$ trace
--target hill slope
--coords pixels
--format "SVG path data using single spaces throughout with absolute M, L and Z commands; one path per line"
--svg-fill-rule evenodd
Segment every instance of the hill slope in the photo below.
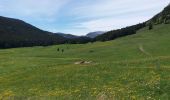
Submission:
M 149 31 L 148 28 L 144 28 L 138 31 L 137 34 L 125 37 L 120 38 L 113 41 L 103 42 L 97 42 L 92 44 L 88 44 L 80 45 L 82 44 L 71 45 L 67 44 L 48 47 L 20 48 L 16 49 L 0 50 L 0 98 L 11 96 L 23 97 L 27 98 L 43 96 L 46 99 L 71 99 L 73 100 L 78 99 L 91 100 L 100 99 L 104 97 L 107 99 L 138 99 L 136 100 L 154 99 L 159 100 L 157 99 L 168 100 L 170 97 L 170 85 L 170 79 L 169 75 L 170 71 L 170 47 L 169 43 L 170 39 L 170 25 L 166 24 L 167 25 L 163 24 L 155 26 L 154 25 L 154 29 Z M 57 51 L 57 48 L 66 50 L 62 53 L 61 51 Z M 76 64 L 75 62 L 79 62 L 85 61 L 91 63 L 80 63 Z
M 57 33 L 55 34 L 50 32 L 44 31 L 33 26 L 21 20 L 9 18 L 3 17 L 0 16 L 0 48 L 8 48 L 23 47 L 40 46 L 45 46 L 57 44 L 70 43 L 86 43 L 91 41 L 91 39 L 87 37 L 80 37 L 68 34 Z
M 44 45 L 59 44 L 64 43 L 66 39 L 63 37 L 59 35 L 53 34 L 52 33 L 41 30 L 23 21 L 15 19 L 3 17 L 0 16 L 0 48 L 7 48 L 16 47 L 31 46 Z
M 165 8 L 164 9 L 164 10 L 155 16 L 150 20 L 152 22 L 150 23 L 159 24 L 165 23 L 166 24 L 170 23 L 170 4 Z
M 100 35 L 95 38 L 96 41 L 105 41 L 112 40 L 122 37 L 129 35 L 136 34 L 136 30 L 137 31 L 140 29 L 153 24 L 164 24 L 162 23 L 167 24 L 169 24 L 170 22 L 170 5 L 168 5 L 168 6 L 164 8 L 164 10 L 155 16 L 151 19 L 147 21 L 140 24 L 138 24 L 126 27 L 121 29 L 115 30 L 110 31 L 105 33 L 105 34 Z

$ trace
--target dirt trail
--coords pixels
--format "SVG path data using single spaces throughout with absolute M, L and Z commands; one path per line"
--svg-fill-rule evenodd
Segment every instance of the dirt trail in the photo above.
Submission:
M 148 56 L 153 56 L 151 54 L 146 51 L 145 50 L 143 47 L 143 45 L 140 45 L 139 48 L 139 50 L 143 53 Z

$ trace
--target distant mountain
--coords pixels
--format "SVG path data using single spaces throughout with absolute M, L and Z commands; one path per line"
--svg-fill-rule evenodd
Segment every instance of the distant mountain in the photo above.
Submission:
M 170 3 L 168 6 L 164 8 L 164 10 L 155 16 L 150 20 L 147 22 L 149 23 L 152 22 L 150 23 L 156 24 L 160 24 L 165 23 L 166 24 L 170 23 Z
M 91 32 L 86 35 L 86 36 L 90 38 L 94 38 L 102 34 L 107 33 L 103 31 L 97 31 L 95 32 Z
M 72 39 L 79 38 L 79 36 L 74 35 L 70 34 L 60 33 L 55 33 L 57 34 L 64 37 L 68 39 Z
M 8 48 L 19 47 L 36 46 L 47 45 L 58 44 L 65 43 L 67 39 L 62 36 L 54 34 L 50 32 L 44 31 L 29 24 L 21 20 L 9 18 L 4 17 L 0 16 L 0 48 Z
M 67 38 L 68 43 L 75 44 L 80 44 L 89 42 L 93 42 L 91 41 L 94 40 L 86 36 L 78 36 L 70 34 L 60 33 L 55 33 L 58 34 L 66 38 Z

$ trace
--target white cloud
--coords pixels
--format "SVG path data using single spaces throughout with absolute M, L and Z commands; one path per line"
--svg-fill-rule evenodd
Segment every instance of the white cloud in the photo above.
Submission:
M 143 22 L 149 19 L 147 18 L 149 17 L 130 17 L 125 19 L 119 18 L 102 18 L 97 20 L 93 20 L 85 22 L 80 23 L 75 26 L 77 28 L 84 28 L 90 31 L 97 31 L 101 30 L 106 31 L 116 29 L 123 27 L 129 26 L 130 25 L 134 25 L 134 24 Z
M 0 1 L 0 5 L 3 6 L 4 10 L 5 11 L 9 14 L 14 14 L 18 16 L 29 16 L 34 18 L 35 17 L 50 17 L 55 15 L 59 13 L 58 12 L 61 8 L 62 7 L 67 3 L 70 1 L 68 0 L 7 0 L 9 1 L 5 0 L 1 0 L 3 1 Z
M 169 2 L 169 0 L 125 0 L 96 0 L 99 2 L 91 2 L 88 4 L 86 3 L 85 5 L 81 4 L 78 5 L 71 10 L 70 16 L 74 16 L 75 22 L 77 22 L 73 24 L 74 28 L 78 30 L 82 29 L 90 31 L 94 31 L 105 30 L 103 31 L 111 30 L 124 27 L 146 21 L 162 10 Z
M 78 16 L 76 17 L 80 19 L 83 18 L 92 18 L 101 17 L 114 16 L 118 14 L 129 13 L 133 12 L 146 11 L 148 10 L 157 8 L 163 5 L 165 5 L 170 1 L 168 0 L 137 0 L 97 0 L 97 2 L 90 2 L 89 4 L 81 5 L 80 4 L 73 8 L 70 14 L 71 15 Z M 156 3 L 153 3 L 154 2 Z
M 0 0 L 0 14 L 3 16 L 18 18 L 28 22 L 41 28 L 55 32 L 63 32 L 77 34 L 81 35 L 91 31 L 95 31 L 110 30 L 120 28 L 141 22 L 148 20 L 150 18 L 162 10 L 170 1 L 168 0 Z

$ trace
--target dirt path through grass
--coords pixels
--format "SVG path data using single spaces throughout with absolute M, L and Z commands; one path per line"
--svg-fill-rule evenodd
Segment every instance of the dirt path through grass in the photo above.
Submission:
M 148 56 L 153 56 L 151 54 L 146 51 L 143 47 L 143 45 L 139 45 L 139 50 L 143 53 Z

